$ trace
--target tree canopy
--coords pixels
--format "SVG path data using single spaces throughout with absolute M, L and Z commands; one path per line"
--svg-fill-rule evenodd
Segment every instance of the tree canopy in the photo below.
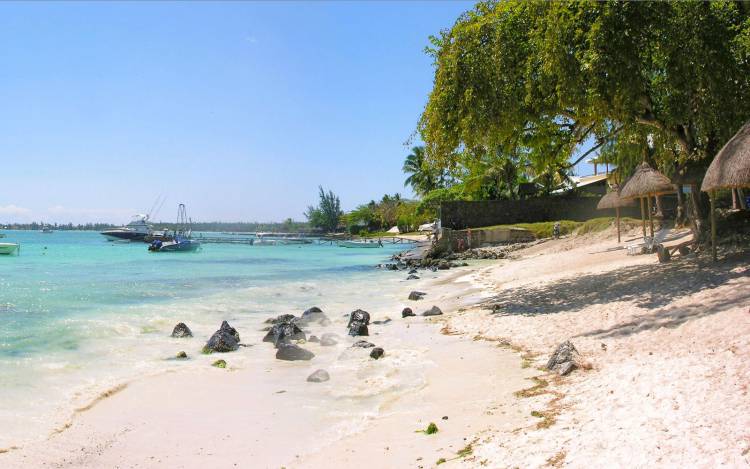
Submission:
M 311 226 L 322 229 L 329 232 L 333 232 L 337 229 L 340 218 L 343 214 L 340 205 L 339 197 L 334 194 L 331 190 L 325 192 L 321 185 L 319 187 L 319 203 L 317 207 L 309 206 L 305 214 Z
M 622 2 L 608 1 L 546 2 L 486 1 L 461 16 L 453 27 L 432 38 L 435 71 L 434 86 L 417 128 L 426 146 L 425 156 L 432 165 L 450 168 L 468 155 L 474 160 L 499 148 L 506 155 L 522 155 L 537 172 L 551 177 L 572 165 L 568 160 L 585 141 L 595 140 L 595 148 L 609 143 L 607 158 L 626 170 L 645 159 L 669 175 L 679 175 L 693 166 L 703 166 L 750 116 L 750 19 L 747 5 L 729 2 Z

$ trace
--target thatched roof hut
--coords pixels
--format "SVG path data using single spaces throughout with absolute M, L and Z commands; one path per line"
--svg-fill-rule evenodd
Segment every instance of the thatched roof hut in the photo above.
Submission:
M 619 244 L 621 240 L 620 221 L 620 215 L 619 210 L 621 207 L 634 205 L 634 200 L 630 199 L 624 199 L 620 197 L 620 193 L 619 186 L 614 185 L 613 190 L 603 196 L 600 200 L 597 206 L 597 209 L 615 209 L 616 213 L 617 239 Z
M 619 187 L 615 185 L 612 191 L 609 192 L 601 198 L 597 206 L 597 209 L 611 209 L 635 205 L 634 200 L 630 199 L 624 199 L 620 196 L 620 192 Z
M 701 190 L 707 192 L 724 188 L 731 188 L 750 187 L 750 122 L 748 122 L 729 140 L 713 159 L 703 179 Z
M 620 197 L 626 199 L 638 198 L 639 197 L 653 196 L 676 192 L 676 188 L 667 177 L 644 162 L 636 168 L 636 171 L 623 187 L 620 193 Z

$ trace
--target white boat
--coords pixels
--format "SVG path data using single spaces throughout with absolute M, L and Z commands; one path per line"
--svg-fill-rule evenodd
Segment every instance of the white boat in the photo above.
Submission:
M 376 241 L 371 240 L 369 241 L 340 241 L 338 244 L 339 247 L 354 248 L 378 248 L 383 247 L 382 243 L 379 239 L 376 243 Z
M 109 241 L 137 241 L 144 242 L 151 231 L 151 227 L 148 223 L 149 215 L 135 215 L 130 223 L 125 226 L 101 232 Z
M 0 255 L 10 255 L 18 252 L 20 247 L 20 245 L 15 243 L 0 243 Z

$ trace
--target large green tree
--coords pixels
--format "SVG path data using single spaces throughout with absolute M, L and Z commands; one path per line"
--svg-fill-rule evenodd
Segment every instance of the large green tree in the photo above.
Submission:
M 319 203 L 317 207 L 313 206 L 309 206 L 305 214 L 311 226 L 322 229 L 329 232 L 333 232 L 337 229 L 340 219 L 343 213 L 340 207 L 340 202 L 339 197 L 334 194 L 331 190 L 327 192 L 319 185 Z
M 428 164 L 425 158 L 425 150 L 423 146 L 416 146 L 412 148 L 411 152 L 405 159 L 402 170 L 408 176 L 404 182 L 404 186 L 411 186 L 415 194 L 422 196 L 433 190 L 444 186 L 445 182 L 444 171 L 433 165 Z
M 539 174 L 554 174 L 559 168 L 576 164 L 568 161 L 584 142 L 594 140 L 594 150 L 615 139 L 631 150 L 621 154 L 621 164 L 633 166 L 639 159 L 646 158 L 672 177 L 704 165 L 750 116 L 750 21 L 746 5 L 730 2 L 639 2 L 557 1 L 541 2 L 491 1 L 478 3 L 474 9 L 462 15 L 451 29 L 442 31 L 430 50 L 435 62 L 434 86 L 418 126 L 426 148 L 426 159 L 436 166 L 451 165 L 462 152 L 512 146 L 523 150 Z

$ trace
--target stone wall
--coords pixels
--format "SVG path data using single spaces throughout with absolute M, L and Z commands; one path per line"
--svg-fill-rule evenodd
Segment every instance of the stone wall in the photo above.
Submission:
M 447 238 L 446 245 L 452 252 L 461 252 L 468 249 L 498 245 L 533 241 L 537 238 L 531 232 L 525 229 L 517 228 L 490 228 L 488 229 L 479 229 L 457 230 L 443 229 L 443 238 Z
M 599 197 L 546 197 L 518 200 L 466 201 L 460 201 L 442 202 L 440 210 L 441 226 L 456 230 L 488 226 L 563 220 L 584 221 L 594 218 L 608 216 L 614 216 L 614 210 L 596 210 Z M 621 208 L 621 216 L 641 218 L 638 206 Z

